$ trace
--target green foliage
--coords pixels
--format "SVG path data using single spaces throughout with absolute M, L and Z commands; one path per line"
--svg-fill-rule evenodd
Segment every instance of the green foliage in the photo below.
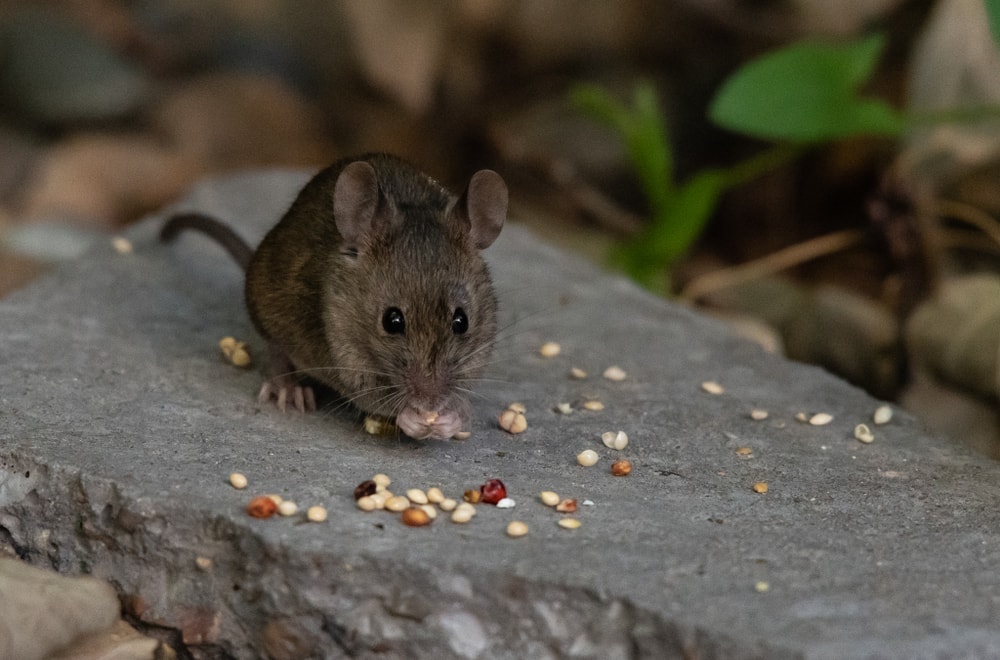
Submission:
M 985 5 L 991 32 L 994 41 L 1000 48 L 1000 0 L 984 0 Z

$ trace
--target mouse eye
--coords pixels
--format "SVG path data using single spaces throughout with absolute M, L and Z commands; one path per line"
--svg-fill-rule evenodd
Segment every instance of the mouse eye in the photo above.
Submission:
M 405 321 L 402 311 L 395 307 L 389 307 L 384 312 L 382 318 L 382 325 L 384 330 L 389 334 L 403 334 L 405 331 Z
M 464 334 L 468 329 L 469 324 L 467 315 L 462 308 L 457 308 L 454 313 L 452 321 L 452 329 L 454 334 Z

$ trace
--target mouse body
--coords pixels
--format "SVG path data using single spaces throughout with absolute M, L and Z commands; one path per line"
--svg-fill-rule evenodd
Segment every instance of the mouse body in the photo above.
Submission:
M 315 175 L 254 251 L 223 224 L 205 216 L 186 214 L 170 219 L 161 234 L 166 241 L 184 229 L 200 230 L 221 242 L 246 270 L 245 299 L 250 318 L 269 346 L 269 373 L 260 391 L 261 400 L 275 399 L 282 410 L 289 401 L 300 410 L 316 408 L 309 380 L 329 386 L 363 412 L 393 421 L 410 438 L 451 438 L 469 422 L 468 394 L 490 360 L 497 327 L 497 301 L 489 270 L 480 252 L 494 242 L 506 218 L 508 195 L 503 179 L 490 169 L 475 172 L 462 196 L 455 196 L 406 161 L 386 154 L 371 154 L 339 161 Z

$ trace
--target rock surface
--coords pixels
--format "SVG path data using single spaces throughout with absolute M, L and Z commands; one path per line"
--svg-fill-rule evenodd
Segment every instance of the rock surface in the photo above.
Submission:
M 901 412 L 885 427 L 870 424 L 877 401 L 821 371 L 767 354 L 716 323 L 646 294 L 509 226 L 489 252 L 503 306 L 502 335 L 491 374 L 478 388 L 473 436 L 464 442 L 422 442 L 365 435 L 358 420 L 340 411 L 284 416 L 254 400 L 260 376 L 222 363 L 216 342 L 227 334 L 248 341 L 254 356 L 264 352 L 243 311 L 240 273 L 219 248 L 197 235 L 166 248 L 155 242 L 158 217 L 134 229 L 132 255 L 103 246 L 0 303 L 0 544 L 35 564 L 108 578 L 130 614 L 149 626 L 176 630 L 179 646 L 198 657 L 554 658 L 558 657 L 839 658 L 991 657 L 1000 655 L 1000 465 L 930 435 Z M 452 498 L 492 477 L 504 480 L 515 509 L 479 505 L 477 517 L 464 526 L 440 517 L 429 527 L 408 528 L 387 512 L 362 513 L 354 505 L 352 489 L 377 471 L 391 475 L 395 491 L 438 485 Z M 227 218 L 251 239 L 261 236 L 306 180 L 301 173 L 265 173 L 204 184 L 183 205 Z M 243 511 L 251 496 L 268 493 L 329 509 L 326 523 L 304 523 L 302 518 L 250 519 Z M 570 531 L 557 525 L 560 515 L 537 500 L 542 489 L 593 502 L 574 513 L 583 526 Z M 497 428 L 496 415 L 513 400 L 526 404 L 528 430 L 514 437 Z M 605 403 L 604 411 L 554 412 L 555 405 L 592 398 Z M 622 452 L 604 447 L 600 434 L 621 428 L 631 440 Z M 796 413 L 830 412 L 834 422 L 816 427 L 794 420 Z M 619 455 L 633 461 L 629 477 L 613 477 L 608 467 Z M 514 518 L 529 524 L 527 537 L 509 539 L 503 531 Z M 873 427 L 876 441 L 865 446 L 852 438 L 861 421 Z M 580 467 L 575 456 L 588 447 L 600 454 L 597 467 Z M 226 481 L 233 470 L 246 474 L 251 485 L 239 492 Z M 537 350 L 547 340 L 561 343 L 560 355 L 542 359 Z M 613 363 L 628 373 L 619 383 L 599 375 Z M 726 388 L 716 396 L 700 389 L 710 379 Z M 567 377 L 573 365 L 591 374 L 583 381 Z M 754 407 L 770 411 L 762 422 L 748 417 Z

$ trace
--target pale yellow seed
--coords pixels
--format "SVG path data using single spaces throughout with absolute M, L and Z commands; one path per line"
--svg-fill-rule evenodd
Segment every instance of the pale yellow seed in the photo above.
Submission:
M 442 502 L 445 498 L 443 493 L 440 488 L 436 487 L 430 487 L 426 492 L 427 501 L 431 503 L 438 504 Z
M 297 504 L 293 501 L 289 500 L 284 500 L 278 504 L 277 510 L 280 515 L 285 516 L 291 516 L 296 514 L 298 510 Z
M 507 409 L 501 413 L 498 420 L 500 427 L 512 434 L 517 434 L 526 430 L 527 425 L 526 419 L 523 413 L 511 409 Z
M 306 514 L 307 518 L 310 522 L 324 522 L 327 518 L 327 510 L 321 506 L 313 506 L 308 509 Z
M 803 422 L 808 422 L 809 418 L 807 414 L 803 412 L 800 412 L 795 415 L 795 419 L 798 421 Z
M 413 503 L 419 505 L 428 503 L 429 501 L 427 494 L 422 490 L 413 488 L 406 491 L 406 497 Z
M 461 509 L 455 509 L 450 516 L 450 520 L 454 523 L 463 524 L 469 522 L 474 514 L 467 510 Z
M 593 411 L 599 411 L 603 410 L 605 406 L 602 402 L 595 400 L 588 400 L 583 403 L 583 407 L 588 410 Z
M 471 437 L 472 433 L 469 431 L 460 431 L 454 434 L 453 439 L 461 441 L 466 440 Z
M 759 593 L 765 593 L 769 591 L 770 587 L 769 583 L 765 581 L 758 581 L 755 585 L 755 590 Z
M 704 381 L 701 385 L 702 390 L 710 394 L 719 395 L 725 392 L 725 388 L 715 381 Z
M 448 512 L 455 510 L 458 504 L 456 500 L 449 498 L 445 498 L 438 504 L 439 508 L 443 511 Z
M 211 559 L 203 556 L 196 557 L 195 563 L 198 569 L 206 572 L 212 569 L 213 563 Z
M 378 492 L 368 497 L 373 501 L 375 505 L 375 509 L 381 510 L 385 508 L 385 504 L 387 500 L 392 496 L 386 494 L 387 490 L 382 492 Z
M 602 441 L 604 445 L 611 449 L 622 450 L 627 447 L 629 440 L 627 434 L 622 431 L 613 432 L 609 431 L 602 434 Z
M 404 496 L 394 496 L 385 501 L 385 509 L 395 512 L 399 512 L 404 510 L 410 506 L 410 502 L 408 498 Z
M 120 236 L 116 236 L 111 239 L 111 243 L 114 250 L 118 253 L 123 255 L 132 253 L 134 249 L 132 242 L 127 238 Z
M 559 519 L 557 524 L 561 527 L 568 529 L 576 529 L 580 527 L 581 523 L 579 519 L 573 518 L 568 518 L 564 517 L 564 518 Z
M 267 497 L 273 501 L 276 505 L 280 505 L 282 503 L 283 499 L 280 495 L 276 494 L 267 494 L 266 497 Z
M 542 503 L 548 506 L 556 506 L 560 502 L 560 498 L 558 494 L 552 491 L 542 491 L 539 496 Z
M 455 511 L 463 511 L 468 512 L 470 516 L 475 516 L 477 513 L 476 507 L 472 504 L 468 502 L 461 502 L 456 506 Z
M 561 346 L 555 342 L 546 342 L 539 349 L 541 356 L 548 358 L 557 356 L 561 351 Z
M 513 538 L 524 537 L 528 532 L 528 527 L 524 522 L 515 520 L 510 522 L 507 526 L 506 531 L 507 535 Z
M 752 488 L 754 492 L 761 494 L 768 493 L 768 486 L 767 482 L 762 481 L 754 483 Z
M 833 416 L 827 413 L 816 413 L 810 417 L 808 421 L 810 425 L 817 426 L 823 426 L 828 424 L 833 421 Z
M 609 380 L 619 382 L 625 380 L 627 376 L 626 372 L 621 367 L 615 366 L 610 366 L 603 373 L 603 377 Z
M 882 425 L 891 421 L 893 414 L 892 408 L 888 405 L 880 405 L 875 411 L 873 415 L 873 422 L 877 425 Z
M 237 342 L 234 338 L 230 336 L 226 336 L 221 339 L 218 344 L 220 349 L 227 355 L 235 348 Z
M 564 414 L 568 414 L 572 413 L 572 405 L 567 402 L 564 402 L 557 404 L 556 409 L 559 413 Z
M 854 433 L 854 437 L 862 443 L 869 444 L 873 442 L 875 438 L 872 432 L 868 426 L 864 424 L 858 424 L 855 428 Z
M 572 367 L 569 373 L 571 378 L 578 380 L 586 379 L 588 374 L 584 370 L 577 367 Z
M 378 508 L 376 499 L 372 496 L 363 496 L 356 501 L 357 508 L 367 512 L 372 511 Z
M 577 461 L 581 466 L 588 467 L 595 465 L 599 459 L 598 453 L 593 450 L 584 450 L 577 455 Z
M 382 486 L 384 488 L 389 486 L 392 480 L 385 474 L 380 473 L 376 474 L 372 477 L 372 481 L 378 486 Z
M 514 402 L 509 404 L 507 408 L 508 410 L 512 410 L 519 413 L 524 414 L 528 411 L 527 410 L 524 404 L 519 402 Z
M 422 504 L 418 507 L 426 513 L 428 517 L 432 520 L 436 519 L 438 513 L 436 508 L 430 504 Z
M 761 421 L 768 418 L 769 414 L 768 411 L 760 409 L 755 409 L 750 412 L 750 418 L 756 421 Z
M 364 429 L 368 434 L 375 435 L 390 435 L 396 432 L 396 426 L 391 422 L 369 416 L 366 416 L 364 422 Z
M 230 361 L 234 366 L 241 367 L 247 367 L 251 365 L 252 361 L 248 351 L 242 346 L 237 346 L 229 357 Z
M 232 486 L 237 489 L 241 490 L 247 487 L 248 483 L 247 477 L 240 473 L 234 472 L 229 475 L 229 481 Z
M 736 448 L 735 453 L 739 456 L 747 457 L 752 455 L 752 447 L 743 446 Z

